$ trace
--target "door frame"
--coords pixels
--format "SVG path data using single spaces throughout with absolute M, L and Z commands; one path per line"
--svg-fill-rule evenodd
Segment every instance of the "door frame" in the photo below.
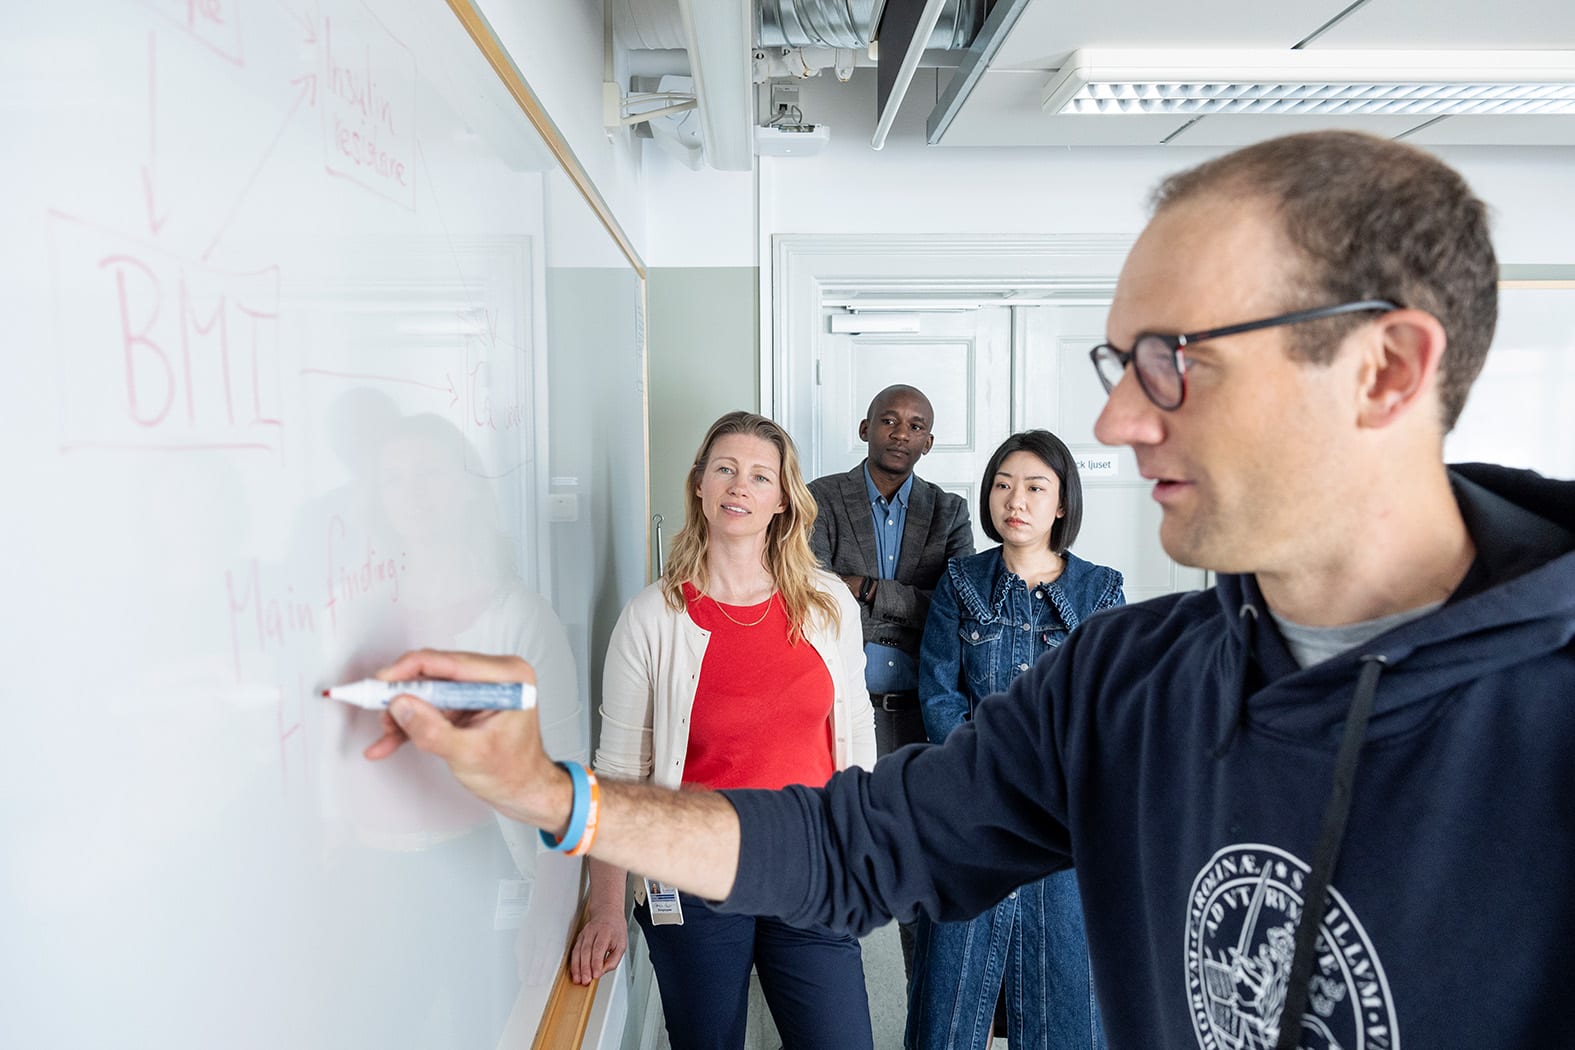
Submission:
M 989 303 L 1072 302 L 1094 298 L 1108 301 L 1135 233 L 1041 236 L 780 234 L 772 236 L 770 337 L 761 343 L 760 405 L 792 434 L 809 435 L 819 431 L 816 369 L 823 310 L 829 296 L 882 294 L 909 300 L 935 296 L 976 298 Z M 809 449 L 805 466 L 812 470 L 818 455 Z

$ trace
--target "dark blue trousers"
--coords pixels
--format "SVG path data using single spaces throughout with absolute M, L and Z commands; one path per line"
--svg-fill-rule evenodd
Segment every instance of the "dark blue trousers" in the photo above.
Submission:
M 645 903 L 633 909 L 647 940 L 673 1050 L 740 1050 L 745 1041 L 750 967 L 757 969 L 762 989 L 785 1050 L 874 1050 L 859 941 L 821 928 L 799 929 L 771 919 L 721 914 L 697 898 L 681 894 L 684 925 L 653 926 Z

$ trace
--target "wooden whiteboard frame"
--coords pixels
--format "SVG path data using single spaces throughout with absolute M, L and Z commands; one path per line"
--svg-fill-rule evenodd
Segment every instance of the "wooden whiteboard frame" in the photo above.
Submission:
M 639 280 L 639 337 L 642 373 L 640 378 L 644 493 L 646 580 L 652 579 L 650 492 L 649 391 L 647 325 L 647 267 L 603 197 L 488 22 L 472 0 L 447 0 L 449 6 L 509 93 L 625 257 Z M 585 889 L 582 866 L 581 906 L 565 948 L 533 1045 L 538 1050 L 577 1050 L 582 1044 L 600 981 L 584 986 L 574 985 L 568 973 L 567 954 L 585 919 L 584 898 Z
M 642 280 L 646 278 L 645 265 L 608 205 L 518 69 L 486 19 L 471 0 L 446 0 L 488 62 L 537 131 L 566 174 L 574 183 Z
M 643 473 L 646 483 L 643 498 L 646 533 L 645 542 L 646 580 L 653 580 L 652 538 L 651 532 L 648 350 L 646 316 L 647 301 L 646 290 L 647 267 L 609 206 L 497 36 L 490 24 L 472 0 L 447 0 L 449 6 L 555 158 L 629 262 L 640 282 L 640 326 Z

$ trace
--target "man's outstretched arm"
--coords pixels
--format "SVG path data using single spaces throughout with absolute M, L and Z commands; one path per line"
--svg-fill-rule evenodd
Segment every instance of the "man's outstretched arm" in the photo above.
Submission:
M 573 801 L 571 777 L 543 751 L 536 710 L 492 712 L 441 711 L 411 696 L 397 698 L 383 717 L 384 735 L 364 752 L 373 761 L 393 754 L 406 740 L 444 760 L 461 784 L 505 815 L 561 838 L 567 829 Z M 707 899 L 721 900 L 732 890 L 738 864 L 740 836 L 737 812 L 722 795 L 703 791 L 681 791 L 602 780 L 599 824 L 591 855 L 615 865 L 631 869 Z M 376 676 L 389 681 L 435 678 L 463 681 L 535 683 L 531 665 L 518 658 L 424 650 L 406 654 Z

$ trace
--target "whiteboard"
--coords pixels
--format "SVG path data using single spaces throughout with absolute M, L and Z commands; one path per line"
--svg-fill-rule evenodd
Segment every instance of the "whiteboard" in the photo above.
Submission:
M 11 7 L 0 47 L 4 315 L 9 336 L 0 430 L 6 497 L 0 532 L 7 731 L 0 740 L 0 983 L 0 1044 L 9 1047 L 528 1047 L 570 929 L 581 871 L 462 793 L 435 761 L 411 751 L 374 766 L 359 754 L 377 734 L 375 717 L 319 698 L 323 687 L 363 676 L 413 645 L 518 653 L 536 664 L 548 747 L 558 757 L 587 757 L 592 665 L 618 606 L 643 583 L 643 425 L 602 437 L 604 418 L 643 419 L 642 285 L 446 5 L 430 0 L 101 0 Z

